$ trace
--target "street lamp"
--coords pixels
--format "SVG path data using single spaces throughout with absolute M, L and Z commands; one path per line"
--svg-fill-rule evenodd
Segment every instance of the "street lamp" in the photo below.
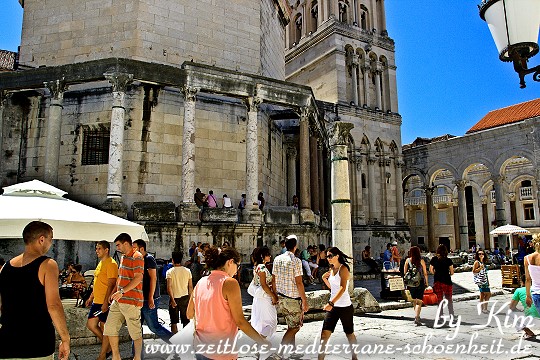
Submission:
M 533 81 L 540 81 L 540 65 L 529 69 L 527 65 L 528 59 L 539 53 L 538 34 L 540 23 L 540 0 L 484 0 L 478 6 L 480 13 L 480 17 L 487 22 L 489 28 L 499 52 L 499 57 L 501 61 L 508 62 L 513 61 L 514 69 L 518 74 L 520 79 L 520 88 L 526 88 L 524 76 L 533 73 Z

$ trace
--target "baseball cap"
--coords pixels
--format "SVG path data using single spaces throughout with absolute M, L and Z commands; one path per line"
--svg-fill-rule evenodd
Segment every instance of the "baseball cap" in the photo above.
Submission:
M 289 235 L 285 238 L 288 239 L 294 239 L 298 240 L 296 235 L 294 234 L 290 234 L 292 235 Z

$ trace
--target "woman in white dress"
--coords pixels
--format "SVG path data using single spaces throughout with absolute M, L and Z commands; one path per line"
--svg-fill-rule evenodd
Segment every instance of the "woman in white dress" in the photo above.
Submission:
M 534 303 L 535 308 L 540 311 L 540 238 L 539 234 L 533 235 L 532 243 L 535 249 L 535 252 L 529 255 L 524 258 L 524 263 L 526 282 L 526 303 L 529 307 Z
M 266 265 L 271 259 L 271 253 L 268 247 L 264 246 L 256 249 L 253 254 L 254 266 L 254 284 L 258 287 L 253 300 L 251 322 L 252 327 L 258 331 L 262 336 L 267 338 L 271 336 L 275 333 L 277 326 L 277 313 L 275 305 L 277 304 L 278 298 L 275 289 L 275 281 L 269 270 L 267 269 Z
M 352 350 L 357 342 L 354 332 L 353 320 L 354 310 L 350 297 L 348 289 L 349 280 L 352 278 L 348 264 L 350 257 L 346 255 L 336 247 L 329 247 L 326 251 L 326 257 L 330 266 L 330 270 L 323 275 L 323 281 L 330 290 L 330 299 L 323 309 L 326 313 L 321 334 L 321 344 L 320 349 L 324 349 L 327 342 L 331 335 L 334 331 L 338 321 L 341 320 L 344 331 Z M 324 359 L 326 353 L 322 352 L 317 356 L 319 360 Z M 357 359 L 355 352 L 351 351 L 353 360 Z

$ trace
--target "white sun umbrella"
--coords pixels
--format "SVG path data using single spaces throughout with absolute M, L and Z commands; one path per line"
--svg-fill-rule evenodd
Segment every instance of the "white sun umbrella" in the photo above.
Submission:
M 511 239 L 513 234 L 530 234 L 530 231 L 521 227 L 515 225 L 507 224 L 508 225 L 501 226 L 496 228 L 489 233 L 492 235 L 509 235 L 510 239 L 509 243 L 510 251 L 512 251 L 512 243 Z
M 0 238 L 21 238 L 24 227 L 30 222 L 36 220 L 45 222 L 53 226 L 54 239 L 71 240 L 96 241 L 102 240 L 113 241 L 117 235 L 124 232 L 129 234 L 133 239 L 149 240 L 143 226 L 63 197 L 66 192 L 38 180 L 27 182 L 4 187 L 4 192 L 0 197 Z

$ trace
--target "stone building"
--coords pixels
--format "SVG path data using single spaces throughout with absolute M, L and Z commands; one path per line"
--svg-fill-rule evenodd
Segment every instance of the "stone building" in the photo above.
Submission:
M 405 162 L 404 178 L 406 218 L 411 228 L 411 243 L 424 246 L 433 251 L 441 242 L 453 249 L 468 249 L 476 244 L 488 249 L 508 246 L 506 237 L 498 238 L 488 233 L 497 226 L 512 224 L 523 227 L 534 233 L 540 231 L 539 206 L 540 175 L 538 171 L 540 158 L 540 98 L 531 101 L 491 111 L 461 137 L 447 135 L 431 139 L 418 138 L 412 144 L 403 146 L 403 154 Z M 517 236 L 514 236 L 512 247 L 517 248 Z
M 309 243 L 330 243 L 330 221 L 331 199 L 329 129 L 336 120 L 354 124 L 348 139 L 353 235 L 356 253 L 369 243 L 377 254 L 390 239 L 407 240 L 408 229 L 404 224 L 401 184 L 401 118 L 398 112 L 393 41 L 386 32 L 383 0 L 350 1 L 326 0 L 287 1 L 282 0 L 192 1 L 101 0 L 89 2 L 20 0 L 24 8 L 23 29 L 18 64 L 20 70 L 0 73 L 0 181 L 3 186 L 37 177 L 68 192 L 71 198 L 144 224 L 152 242 L 149 250 L 167 259 L 172 249 L 187 250 L 191 241 L 209 242 L 218 245 L 227 240 L 239 250 L 247 261 L 254 246 L 265 244 L 277 249 L 280 240 L 293 231 L 301 236 L 301 247 Z M 200 214 L 192 199 L 196 187 L 220 197 L 227 193 L 236 207 L 243 193 L 247 194 L 246 210 L 206 209 Z M 92 245 L 59 241 L 53 249 L 58 260 L 77 257 L 81 263 L 93 261 Z M 0 255 L 18 251 L 9 241 L 0 247 Z M 257 194 L 262 191 L 267 202 L 262 211 L 258 209 Z M 299 209 L 292 208 L 292 195 L 299 195 Z

